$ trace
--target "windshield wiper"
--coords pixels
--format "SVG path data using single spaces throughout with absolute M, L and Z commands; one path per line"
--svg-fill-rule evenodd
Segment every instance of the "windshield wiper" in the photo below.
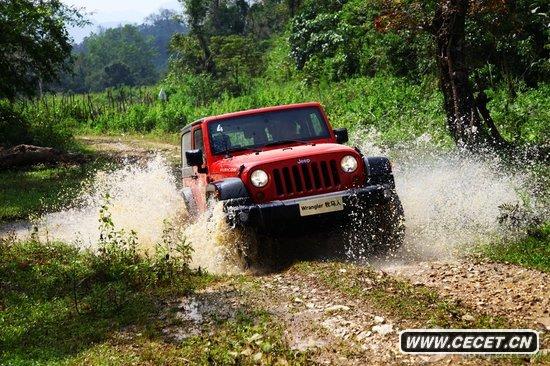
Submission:
M 298 143 L 303 145 L 307 145 L 308 143 L 308 142 L 300 140 L 278 140 L 280 141 L 276 141 L 270 142 L 262 146 L 263 148 L 266 147 L 274 146 L 283 144 L 294 143 Z
M 261 150 L 257 148 L 249 147 L 236 147 L 234 148 L 228 148 L 222 151 L 223 154 L 229 157 L 231 157 L 231 153 L 234 152 L 241 151 L 250 150 L 254 152 L 261 152 Z

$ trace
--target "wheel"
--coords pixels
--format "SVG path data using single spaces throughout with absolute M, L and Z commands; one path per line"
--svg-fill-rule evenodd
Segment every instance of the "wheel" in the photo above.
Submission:
M 238 232 L 238 239 L 235 244 L 237 260 L 242 269 L 247 270 L 251 270 L 255 272 L 264 272 L 273 270 L 278 266 L 280 254 L 280 243 L 278 239 L 253 228 L 240 226 L 236 226 L 232 229 Z
M 357 205 L 350 215 L 350 222 L 348 225 L 348 241 L 346 250 L 346 254 L 353 259 L 365 259 L 365 257 L 372 255 L 376 255 L 388 256 L 396 253 L 403 243 L 405 234 L 404 213 L 402 205 L 398 196 L 395 192 L 388 202 L 371 205 L 366 207 Z

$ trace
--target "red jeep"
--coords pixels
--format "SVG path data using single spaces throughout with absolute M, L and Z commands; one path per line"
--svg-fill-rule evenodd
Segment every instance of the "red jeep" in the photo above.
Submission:
M 182 193 L 189 212 L 203 212 L 207 207 L 208 200 L 212 198 L 223 202 L 228 221 L 235 226 L 250 227 L 263 232 L 279 229 L 286 231 L 292 226 L 303 230 L 311 228 L 315 230 L 340 228 L 342 224 L 349 226 L 343 231 L 353 231 L 356 237 L 365 238 L 364 242 L 384 250 L 398 247 L 403 239 L 403 210 L 397 196 L 390 161 L 383 157 L 366 157 L 359 150 L 344 145 L 348 140 L 347 129 L 332 129 L 324 110 L 319 103 L 303 103 L 250 110 L 203 118 L 183 128 L 181 138 L 184 188 Z

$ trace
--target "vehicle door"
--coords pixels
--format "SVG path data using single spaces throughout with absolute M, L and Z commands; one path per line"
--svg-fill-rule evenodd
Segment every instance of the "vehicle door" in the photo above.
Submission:
M 200 167 L 193 167 L 193 175 L 190 179 L 193 180 L 191 187 L 197 206 L 201 212 L 207 209 L 206 194 L 206 188 L 208 184 L 208 165 L 206 159 L 204 139 L 202 127 L 201 124 L 193 127 L 191 131 L 192 139 L 192 148 L 195 150 L 201 150 L 203 153 L 203 165 Z

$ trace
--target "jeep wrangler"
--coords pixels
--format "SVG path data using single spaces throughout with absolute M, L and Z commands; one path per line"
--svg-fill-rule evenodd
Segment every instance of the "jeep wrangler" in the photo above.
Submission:
M 192 123 L 182 129 L 181 138 L 183 188 L 182 192 L 187 210 L 193 214 L 204 212 L 210 199 L 222 201 L 227 220 L 232 226 L 252 228 L 265 233 L 273 230 L 288 231 L 291 226 L 298 227 L 300 231 L 310 228 L 318 229 L 336 229 L 353 231 L 355 236 L 365 239 L 363 244 L 387 251 L 401 246 L 404 231 L 402 206 L 396 193 L 392 167 L 387 157 L 365 157 L 359 150 L 344 145 L 348 140 L 348 131 L 343 128 L 333 130 L 321 105 L 313 102 L 256 109 L 203 118 Z

